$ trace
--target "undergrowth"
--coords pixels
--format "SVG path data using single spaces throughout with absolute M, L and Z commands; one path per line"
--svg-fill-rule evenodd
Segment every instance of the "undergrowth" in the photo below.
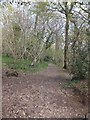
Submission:
M 85 80 L 80 81 L 82 80 L 71 80 L 73 81 L 70 80 L 66 82 L 63 86 L 63 88 L 76 88 L 80 90 L 82 92 L 89 90 L 88 89 L 87 81 Z
M 44 62 L 37 63 L 33 66 L 29 65 L 31 64 L 30 60 L 25 59 L 19 60 L 15 60 L 11 57 L 6 56 L 2 56 L 2 61 L 3 65 L 5 65 L 12 69 L 16 69 L 18 71 L 24 71 L 37 72 L 42 70 L 46 68 L 47 68 L 48 64 L 49 63 L 42 61 Z

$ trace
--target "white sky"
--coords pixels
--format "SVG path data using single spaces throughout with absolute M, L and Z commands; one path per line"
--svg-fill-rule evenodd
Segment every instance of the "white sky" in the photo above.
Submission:
M 17 1 L 28 2 L 32 1 L 30 2 L 48 2 L 46 1 L 51 2 L 71 2 L 80 1 L 85 3 L 90 2 L 90 0 L 0 0 L 1 1 Z
M 38 1 L 41 2 L 39 1 L 44 2 L 48 2 L 46 1 L 51 2 L 73 2 L 78 1 L 85 2 L 89 2 L 90 0 L 22 0 L 20 1 L 29 2 L 27 1 L 36 2 Z

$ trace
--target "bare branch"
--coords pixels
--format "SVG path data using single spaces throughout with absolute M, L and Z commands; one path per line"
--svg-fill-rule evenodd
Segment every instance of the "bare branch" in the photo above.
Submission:
M 75 2 L 72 2 L 71 5 L 69 12 L 70 14 L 75 4 Z
M 61 7 L 63 12 L 65 13 L 65 9 L 63 7 L 60 3 L 59 1 L 58 3 L 60 7 Z

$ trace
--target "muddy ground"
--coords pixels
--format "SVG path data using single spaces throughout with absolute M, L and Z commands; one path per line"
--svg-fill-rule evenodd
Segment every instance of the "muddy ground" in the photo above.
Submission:
M 40 72 L 36 74 L 26 73 L 20 72 L 18 77 L 12 77 L 14 76 L 8 77 L 5 74 L 6 69 L 3 69 L 2 89 L 3 98 L 2 107 L 2 117 L 5 118 L 24 118 L 28 117 L 35 118 L 72 118 L 85 117 L 83 116 L 87 113 L 88 109 L 86 105 L 84 105 L 77 100 L 75 95 L 71 89 L 69 89 L 63 88 L 64 83 L 69 79 L 69 75 L 65 72 L 62 70 L 58 70 L 54 65 L 50 64 L 49 64 L 47 69 Z

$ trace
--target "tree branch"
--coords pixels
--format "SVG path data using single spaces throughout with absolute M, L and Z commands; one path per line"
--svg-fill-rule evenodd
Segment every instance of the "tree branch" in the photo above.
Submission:
M 60 3 L 59 1 L 58 3 L 60 7 L 61 7 L 63 12 L 65 13 L 66 11 L 65 10 Z
M 70 14 L 74 6 L 75 2 L 72 2 L 71 5 L 69 12 Z

